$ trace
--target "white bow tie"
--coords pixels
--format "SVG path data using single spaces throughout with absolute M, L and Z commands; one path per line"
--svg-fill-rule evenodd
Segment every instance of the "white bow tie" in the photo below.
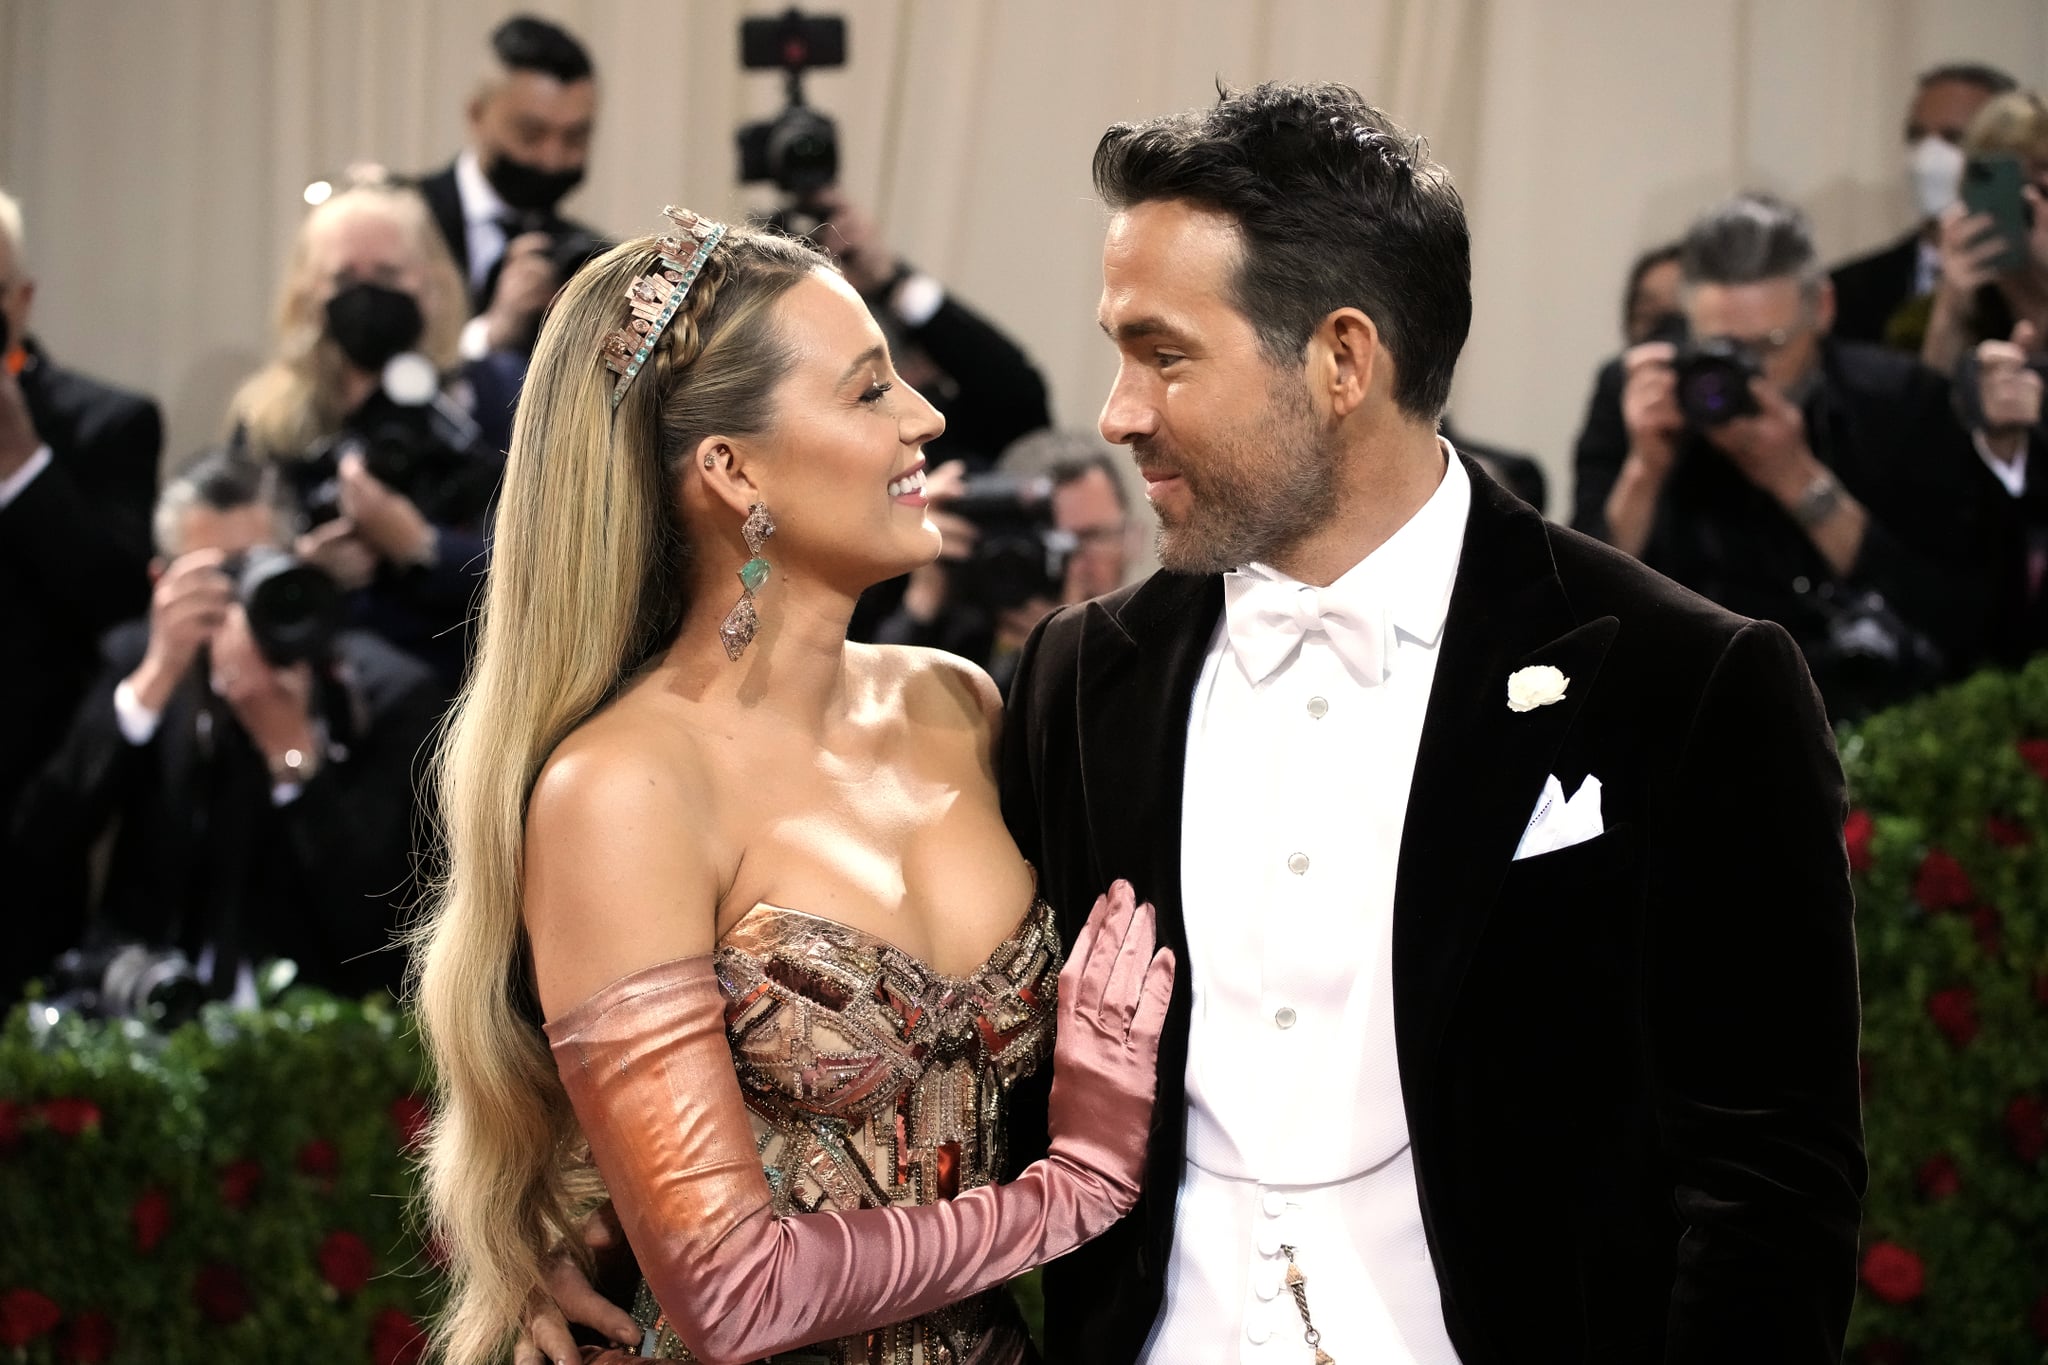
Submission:
M 1384 606 L 1361 603 L 1356 592 L 1342 593 L 1269 577 L 1256 570 L 1225 574 L 1225 617 L 1229 643 L 1250 681 L 1257 686 L 1285 664 L 1308 634 L 1322 634 L 1362 685 L 1376 685 L 1384 679 L 1384 656 L 1391 637 Z

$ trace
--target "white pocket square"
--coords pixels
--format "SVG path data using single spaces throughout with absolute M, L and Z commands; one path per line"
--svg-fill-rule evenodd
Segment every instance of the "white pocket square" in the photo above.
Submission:
M 1567 801 L 1558 777 L 1552 774 L 1548 780 L 1514 856 L 1517 861 L 1566 848 L 1598 837 L 1604 830 L 1601 812 L 1601 783 L 1589 774 L 1574 795 Z

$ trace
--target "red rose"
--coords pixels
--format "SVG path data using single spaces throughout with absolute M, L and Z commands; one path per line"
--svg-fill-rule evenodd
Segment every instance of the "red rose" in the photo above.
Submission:
M 1927 1013 L 1951 1044 L 1959 1048 L 1968 1045 L 1980 1030 L 1974 993 L 1969 987 L 1953 987 L 1932 993 L 1926 1004 Z
M 2032 841 L 2032 835 L 2026 826 L 2016 821 L 1996 816 L 1989 816 L 1986 822 L 1986 832 L 1992 843 L 2005 848 L 2018 848 L 2028 846 Z
M 1989 956 L 1998 956 L 2002 950 L 2001 918 L 1996 910 L 1988 907 L 1981 907 L 1971 912 L 1970 921 L 1975 939 L 1981 950 Z
M 0 1346 L 18 1349 L 55 1328 L 60 1320 L 61 1313 L 56 1303 L 38 1291 L 18 1287 L 0 1295 Z
M 1872 859 L 1870 846 L 1874 823 L 1868 811 L 1852 810 L 1847 817 L 1844 828 L 1844 836 L 1849 865 L 1854 872 L 1866 872 L 1870 868 Z
M 59 1359 L 69 1365 L 99 1365 L 110 1356 L 114 1343 L 114 1332 L 110 1320 L 100 1312 L 85 1312 L 79 1314 L 68 1323 L 60 1340 Z
M 1959 1171 L 1952 1157 L 1945 1152 L 1929 1159 L 1918 1168 L 1916 1180 L 1921 1196 L 1932 1203 L 1952 1197 L 1961 1191 L 1961 1183 Z
M 0 1156 L 11 1154 L 19 1145 L 22 1133 L 24 1107 L 13 1100 L 0 1100 Z
M 1925 855 L 1916 875 L 1914 887 L 1914 898 L 1928 911 L 1935 912 L 1962 907 L 1971 903 L 1975 897 L 1974 889 L 1967 875 L 1955 858 L 1942 849 L 1934 848 Z
M 253 1199 L 263 1180 L 263 1167 L 253 1160 L 241 1159 L 230 1163 L 223 1168 L 219 1181 L 219 1196 L 223 1204 L 230 1209 L 239 1210 L 246 1208 Z
M 171 1207 L 167 1196 L 161 1188 L 152 1187 L 147 1189 L 137 1198 L 130 1211 L 134 1242 L 138 1252 L 146 1255 L 154 1251 L 169 1229 L 171 1222 Z
M 2022 1095 L 2012 1101 L 2005 1112 L 2004 1123 L 2009 1144 L 2016 1157 L 2023 1163 L 2031 1165 L 2039 1161 L 2048 1150 L 2048 1108 L 2038 1096 Z
M 227 1264 L 215 1262 L 202 1267 L 195 1279 L 193 1293 L 195 1301 L 206 1318 L 216 1325 L 231 1325 L 246 1316 L 250 1307 L 246 1287 L 238 1270 Z
M 415 1094 L 408 1094 L 394 1101 L 388 1110 L 390 1118 L 397 1130 L 402 1148 L 410 1150 L 419 1143 L 430 1117 L 429 1107 L 423 1099 Z
M 373 1322 L 371 1336 L 373 1365 L 418 1365 L 425 1353 L 426 1337 L 419 1324 L 400 1310 L 388 1308 L 379 1313 Z
M 295 1163 L 299 1172 L 310 1177 L 331 1182 L 338 1172 L 339 1160 L 338 1150 L 332 1141 L 325 1139 L 315 1139 L 304 1144 L 296 1155 Z
M 102 1116 L 96 1104 L 89 1100 L 75 1097 L 57 1097 L 39 1102 L 37 1111 L 45 1123 L 53 1130 L 68 1138 L 75 1138 L 87 1130 L 99 1126 Z
M 2048 740 L 2040 739 L 2018 741 L 2017 747 L 2020 757 L 2034 772 L 2045 780 L 2048 780 Z
M 368 1282 L 375 1267 L 369 1247 L 358 1235 L 345 1231 L 334 1231 L 327 1236 L 318 1250 L 317 1259 L 323 1278 L 343 1296 L 352 1296 L 360 1292 Z
M 1918 1298 L 1924 1290 L 1924 1265 L 1915 1253 L 1889 1242 L 1877 1242 L 1869 1248 L 1863 1260 L 1861 1271 L 1862 1280 L 1876 1298 L 1887 1304 L 1902 1305 Z

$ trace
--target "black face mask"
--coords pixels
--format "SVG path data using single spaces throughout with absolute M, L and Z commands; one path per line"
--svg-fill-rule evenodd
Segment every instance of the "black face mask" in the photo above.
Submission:
M 485 171 L 488 182 L 506 204 L 516 209 L 537 212 L 552 211 L 556 204 L 576 188 L 584 178 L 584 168 L 580 166 L 553 172 L 544 171 L 529 163 L 517 160 L 501 153 L 493 157 Z
M 425 324 L 418 303 L 410 293 L 369 282 L 357 282 L 336 293 L 326 304 L 326 330 L 351 362 L 364 371 L 378 373 L 392 357 L 417 347 Z

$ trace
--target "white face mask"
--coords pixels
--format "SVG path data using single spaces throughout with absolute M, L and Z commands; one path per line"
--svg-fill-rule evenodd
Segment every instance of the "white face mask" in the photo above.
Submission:
M 1916 204 L 1925 219 L 1934 219 L 1957 198 L 1966 159 L 1961 148 L 1931 133 L 1910 145 L 1907 154 L 1907 167 Z

